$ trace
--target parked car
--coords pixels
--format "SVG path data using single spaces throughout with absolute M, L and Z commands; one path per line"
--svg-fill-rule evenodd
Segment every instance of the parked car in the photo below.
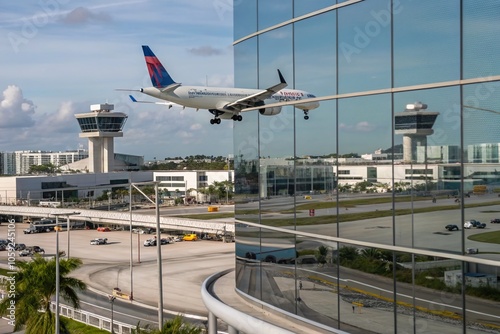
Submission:
M 23 243 L 17 243 L 19 244 L 15 244 L 14 249 L 14 250 L 18 251 L 22 251 L 22 250 L 26 249 L 26 245 Z
M 493 218 L 495 219 L 491 219 L 490 223 L 499 223 L 500 225 L 500 218 Z
M 457 225 L 453 224 L 449 224 L 444 227 L 449 231 L 459 230 L 459 227 Z
M 146 247 L 152 246 L 156 246 L 156 239 L 154 238 L 146 240 L 145 240 L 143 244 Z
M 143 234 L 147 233 L 146 232 L 143 228 L 133 228 L 132 231 L 132 233 Z
M 19 256 L 24 257 L 33 255 L 32 254 L 32 253 L 29 249 L 25 249 L 19 252 Z
M 40 253 L 44 254 L 45 253 L 44 249 L 38 246 L 32 246 L 31 248 L 34 253 Z
M 97 231 L 102 232 L 109 232 L 112 230 L 108 227 L 99 227 L 98 226 Z
M 91 245 L 100 245 L 107 244 L 107 240 L 109 239 L 105 238 L 94 238 L 96 239 L 92 239 L 90 242 Z
M 469 229 L 473 227 L 478 228 L 485 228 L 486 226 L 486 224 L 484 223 L 482 223 L 476 220 L 469 220 L 464 223 L 464 227 L 465 229 Z
M 198 239 L 197 235 L 195 234 L 188 234 L 184 235 L 184 236 L 182 240 L 185 241 L 197 241 Z
M 169 244 L 170 243 L 169 239 L 165 238 L 161 238 L 161 245 Z

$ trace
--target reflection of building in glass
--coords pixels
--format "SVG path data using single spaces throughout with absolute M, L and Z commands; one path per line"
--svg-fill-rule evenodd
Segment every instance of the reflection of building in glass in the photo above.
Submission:
M 332 1 L 328 6 L 313 1 L 245 1 L 234 7 L 235 87 L 268 87 L 274 83 L 276 67 L 294 88 L 307 90 L 319 97 L 320 107 L 309 113 L 310 118 L 305 121 L 300 110 L 281 102 L 281 114 L 270 117 L 247 113 L 244 123 L 234 127 L 236 209 L 236 289 L 262 307 L 282 311 L 287 315 L 333 332 L 337 329 L 370 333 L 413 333 L 421 330 L 444 333 L 486 333 L 498 319 L 498 310 L 481 308 L 488 294 L 500 295 L 499 285 L 493 280 L 480 280 L 470 288 L 459 278 L 446 288 L 446 273 L 460 272 L 462 277 L 492 277 L 500 275 L 500 258 L 495 245 L 470 236 L 500 231 L 500 224 L 489 224 L 500 204 L 499 114 L 487 110 L 497 110 L 500 103 L 497 92 L 500 81 L 500 66 L 490 60 L 500 56 L 496 19 L 500 16 L 498 1 L 442 1 L 407 1 L 353 1 Z M 423 106 L 402 112 L 401 107 L 412 101 L 423 101 L 438 112 L 427 111 Z M 487 229 L 463 229 L 464 222 L 471 219 L 487 222 Z M 352 313 L 361 307 L 363 316 Z
M 417 148 L 423 147 L 426 154 L 427 141 L 427 137 L 434 133 L 432 127 L 439 113 L 426 111 L 427 105 L 417 102 L 413 104 L 408 104 L 405 111 L 400 113 L 395 113 L 395 134 L 403 134 L 403 161 L 408 162 L 414 161 L 421 162 L 426 161 L 425 155 L 422 160 L 417 160 Z
M 293 159 L 261 159 L 260 170 L 260 174 L 266 177 L 261 177 L 260 192 L 260 196 L 264 198 L 272 196 L 288 196 L 294 194 L 331 193 L 336 186 L 336 182 L 334 172 L 331 164 L 321 159 L 299 159 L 300 164 L 294 165 Z

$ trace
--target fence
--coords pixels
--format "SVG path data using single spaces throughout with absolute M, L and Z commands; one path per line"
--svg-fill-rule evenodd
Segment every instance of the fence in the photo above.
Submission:
M 81 310 L 77 310 L 67 305 L 59 304 L 60 311 L 60 315 L 64 316 L 71 319 L 78 321 L 90 326 L 109 331 L 111 332 L 111 319 L 96 314 Z M 132 330 L 137 327 L 132 325 L 127 324 L 114 320 L 113 325 L 114 333 L 119 334 L 131 334 Z M 51 303 L 51 310 L 55 313 L 55 303 Z

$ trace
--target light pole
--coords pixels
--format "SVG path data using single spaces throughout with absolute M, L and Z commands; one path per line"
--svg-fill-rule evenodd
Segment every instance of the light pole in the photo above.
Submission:
M 69 260 L 70 256 L 70 233 L 71 227 L 69 215 L 67 217 L 67 257 Z M 78 215 L 81 213 L 77 212 L 75 212 L 71 215 Z
M 162 274 L 162 265 L 161 240 L 160 218 L 159 201 L 159 193 L 158 188 L 160 181 L 151 181 L 153 182 L 130 183 L 130 189 L 135 188 L 139 192 L 149 201 L 155 205 L 156 219 L 156 230 L 157 240 L 156 244 L 157 250 L 158 281 L 159 296 L 158 297 L 158 326 L 161 331 L 163 327 L 163 297 Z M 151 200 L 137 185 L 147 185 L 149 184 L 154 184 L 155 188 L 155 201 Z
M 56 252 L 55 256 L 56 264 L 56 292 L 55 301 L 56 305 L 55 310 L 55 334 L 59 334 L 60 330 L 59 313 L 59 301 L 60 279 L 59 274 L 60 270 L 59 265 L 59 219 L 58 221 L 59 216 L 67 216 L 69 223 L 69 216 L 81 214 L 78 212 L 72 212 L 70 213 L 57 213 L 51 214 L 56 217 L 56 222 L 55 226 L 56 234 Z M 69 243 L 68 246 L 69 248 Z
M 114 302 L 116 299 L 116 297 L 112 295 L 108 295 L 108 297 L 111 307 L 111 322 L 110 326 L 111 332 L 113 334 L 114 332 L 114 312 L 113 305 L 114 307 Z

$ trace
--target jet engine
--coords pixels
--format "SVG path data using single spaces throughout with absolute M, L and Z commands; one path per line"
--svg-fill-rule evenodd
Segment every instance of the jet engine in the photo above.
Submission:
M 272 107 L 270 108 L 263 108 L 259 109 L 259 112 L 261 115 L 270 116 L 279 114 L 281 111 L 282 107 Z

